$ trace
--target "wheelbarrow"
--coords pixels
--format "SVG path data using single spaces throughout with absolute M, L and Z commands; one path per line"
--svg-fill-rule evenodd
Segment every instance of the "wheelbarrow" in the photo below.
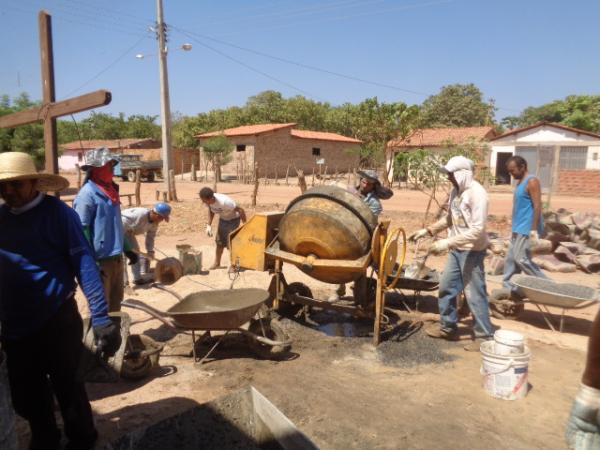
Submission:
M 255 288 L 250 288 L 231 290 L 217 290 L 197 292 L 188 295 L 183 298 L 175 293 L 162 287 L 166 291 L 177 297 L 179 302 L 164 312 L 137 300 L 129 299 L 122 302 L 122 306 L 144 311 L 178 333 L 192 334 L 192 352 L 195 362 L 203 362 L 214 350 L 219 344 L 223 338 L 231 333 L 237 333 L 243 335 L 253 352 L 259 357 L 269 359 L 279 359 L 291 349 L 291 340 L 277 320 L 271 319 L 260 313 L 261 307 L 269 298 L 269 291 Z M 196 354 L 196 343 L 211 336 L 212 331 L 224 331 L 214 346 L 199 360 Z M 197 341 L 196 336 L 196 331 L 204 331 L 202 335 Z
M 600 295 L 599 291 L 593 288 L 569 283 L 558 283 L 552 280 L 528 275 L 516 275 L 511 278 L 511 282 L 515 284 L 519 289 L 519 293 L 523 298 L 523 302 L 531 302 L 539 309 L 546 323 L 552 331 L 557 331 L 548 317 L 551 314 L 548 308 L 550 306 L 562 309 L 559 326 L 559 332 L 563 331 L 564 318 L 566 310 L 578 309 L 582 309 L 592 305 L 600 303 Z

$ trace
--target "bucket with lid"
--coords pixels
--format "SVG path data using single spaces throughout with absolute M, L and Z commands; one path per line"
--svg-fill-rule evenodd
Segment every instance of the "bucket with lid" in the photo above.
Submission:
M 495 341 L 491 340 L 482 343 L 480 348 L 482 357 L 481 375 L 483 376 L 483 386 L 487 393 L 493 397 L 508 400 L 517 400 L 525 397 L 528 390 L 528 367 L 530 356 L 530 352 L 528 347 L 524 345 L 524 350 L 521 354 L 503 355 L 495 353 Z

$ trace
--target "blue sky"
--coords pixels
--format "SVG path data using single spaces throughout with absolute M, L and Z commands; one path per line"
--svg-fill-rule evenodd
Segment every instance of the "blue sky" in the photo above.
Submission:
M 249 96 L 268 89 L 278 90 L 287 97 L 299 94 L 336 105 L 376 96 L 381 100 L 419 103 L 446 84 L 473 82 L 500 107 L 496 118 L 518 114 L 524 107 L 541 104 L 573 94 L 600 94 L 600 51 L 600 3 L 596 0 L 245 0 L 164 0 L 165 20 L 171 26 L 169 64 L 172 110 L 188 115 L 244 103 Z M 3 63 L 0 67 L 0 92 L 13 96 L 25 90 L 35 99 L 41 98 L 37 20 L 37 10 L 46 8 L 53 16 L 56 88 L 58 100 L 102 88 L 113 92 L 113 101 L 102 112 L 158 115 L 160 110 L 157 51 L 154 36 L 148 29 L 155 19 L 155 0 L 0 0 L 0 53 Z M 246 51 L 239 47 L 302 64 L 294 65 Z M 187 41 L 195 47 L 190 52 L 172 51 Z M 327 71 L 374 82 L 370 84 L 333 75 Z M 141 60 L 134 58 L 138 52 L 149 55 Z M 315 67 L 323 71 L 312 70 L 300 65 Z

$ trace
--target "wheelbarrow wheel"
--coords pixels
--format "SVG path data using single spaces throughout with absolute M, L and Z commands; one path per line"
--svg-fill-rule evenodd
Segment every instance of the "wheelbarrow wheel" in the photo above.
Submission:
M 497 289 L 491 292 L 489 305 L 491 314 L 494 318 L 506 320 L 517 320 L 522 312 L 524 311 L 524 303 L 522 300 L 514 298 L 508 289 Z
M 258 336 L 263 336 L 274 341 L 289 341 L 289 336 L 280 323 L 274 319 L 258 319 L 251 321 L 248 331 Z M 262 343 L 251 338 L 248 338 L 248 342 L 251 349 L 259 358 L 266 359 L 279 359 L 289 352 L 291 345 L 272 346 Z
M 122 378 L 130 380 L 138 380 L 144 378 L 149 374 L 153 367 L 158 366 L 159 355 L 163 348 L 163 345 L 156 342 L 148 336 L 142 335 L 130 335 L 127 339 L 126 351 L 121 368 L 120 374 Z
M 284 301 L 280 301 L 277 311 L 280 315 L 285 316 L 292 317 L 296 316 L 303 306 L 302 304 L 293 303 L 290 299 L 296 294 L 300 295 L 300 296 L 312 298 L 313 296 L 312 292 L 308 286 L 300 282 L 293 282 L 286 287 L 284 293 Z

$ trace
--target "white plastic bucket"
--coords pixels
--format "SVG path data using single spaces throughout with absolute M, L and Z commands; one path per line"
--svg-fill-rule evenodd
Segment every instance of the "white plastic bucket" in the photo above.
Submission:
M 495 342 L 491 340 L 482 343 L 480 348 L 482 356 L 481 374 L 483 377 L 483 386 L 487 393 L 493 397 L 508 400 L 515 400 L 520 399 L 526 396 L 528 389 L 528 367 L 530 356 L 530 352 L 527 346 L 524 347 L 524 352 L 519 355 L 499 355 L 494 352 Z
M 501 355 L 519 355 L 524 353 L 524 343 L 525 339 L 523 335 L 517 332 L 509 330 L 501 330 L 496 331 L 494 334 L 494 353 Z

